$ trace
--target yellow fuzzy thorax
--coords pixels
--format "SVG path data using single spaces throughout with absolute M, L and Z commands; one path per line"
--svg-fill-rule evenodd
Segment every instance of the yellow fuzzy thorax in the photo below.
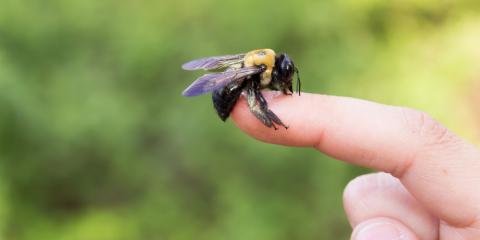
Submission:
M 269 84 L 271 80 L 271 76 L 273 68 L 275 64 L 275 52 L 271 49 L 259 49 L 248 52 L 245 56 L 244 61 L 244 67 L 259 66 L 264 65 L 267 69 L 262 73 L 261 78 L 261 86 L 265 86 Z

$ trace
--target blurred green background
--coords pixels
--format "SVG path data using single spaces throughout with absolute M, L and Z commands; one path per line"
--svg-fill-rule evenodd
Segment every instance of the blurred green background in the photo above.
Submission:
M 424 110 L 470 141 L 479 143 L 480 101 L 480 0 L 404 0 L 400 1 L 366 0 L 326 1 L 307 0 L 283 2 L 271 0 L 255 1 L 127 0 L 123 1 L 63 0 L 0 0 L 0 239 L 71 239 L 108 240 L 137 239 L 263 239 L 348 239 L 350 229 L 343 212 L 341 197 L 343 188 L 351 178 L 368 171 L 329 158 L 311 149 L 281 147 L 258 142 L 241 133 L 230 121 L 222 123 L 212 109 L 210 96 L 183 98 L 180 92 L 202 73 L 181 71 L 180 64 L 197 57 L 238 53 L 265 47 L 288 53 L 300 68 L 304 91 L 356 97 Z

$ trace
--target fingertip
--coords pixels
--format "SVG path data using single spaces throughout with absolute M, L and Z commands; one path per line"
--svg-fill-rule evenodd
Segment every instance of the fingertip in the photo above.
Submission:
M 415 240 L 419 239 L 413 232 L 412 230 L 403 224 L 399 221 L 394 219 L 383 217 L 379 217 L 377 218 L 370 219 L 357 225 L 354 229 L 351 239 L 354 240 L 369 240 L 373 239 L 380 240 Z
M 242 95 L 237 102 L 232 112 L 231 113 L 231 118 L 237 127 L 238 127 L 242 130 L 248 133 L 250 132 L 251 125 L 255 124 L 249 115 L 249 111 L 246 100 Z
M 267 127 L 250 112 L 246 99 L 242 95 L 231 114 L 233 122 L 243 131 L 254 138 L 264 142 L 292 146 L 312 146 L 312 143 L 315 142 L 316 133 L 318 133 L 318 121 L 311 121 L 311 116 L 316 113 L 309 110 L 308 104 L 305 104 L 313 94 L 291 95 L 284 95 L 277 92 L 266 91 L 262 93 L 267 101 L 269 109 L 275 113 L 288 128 L 277 126 L 277 129 Z
M 239 100 L 233 110 L 231 114 L 231 118 L 236 126 L 244 132 L 256 139 L 264 142 L 273 143 L 279 143 L 277 140 L 282 138 L 282 134 L 283 135 L 290 129 L 286 129 L 283 127 L 277 127 L 277 129 L 267 127 L 258 119 L 251 113 L 246 100 L 244 96 L 241 96 Z M 285 122 L 282 107 L 279 108 L 279 103 L 281 96 L 276 96 L 270 93 L 265 93 L 264 95 L 268 103 L 271 110 L 277 114 L 281 120 Z M 289 126 L 288 121 L 285 125 Z
M 409 193 L 398 179 L 387 173 L 378 172 L 364 175 L 358 177 L 349 182 L 344 191 L 343 199 L 343 203 L 347 218 L 351 226 L 356 226 L 372 218 L 383 216 L 395 219 L 411 229 L 418 236 L 422 239 L 436 239 L 438 230 L 438 220 L 433 216 Z
M 343 200 L 346 208 L 351 208 L 355 203 L 359 199 L 370 195 L 374 192 L 379 190 L 381 191 L 385 191 L 389 189 L 398 190 L 404 190 L 399 180 L 390 174 L 382 172 L 377 172 L 358 176 L 350 181 L 346 186 L 343 193 Z

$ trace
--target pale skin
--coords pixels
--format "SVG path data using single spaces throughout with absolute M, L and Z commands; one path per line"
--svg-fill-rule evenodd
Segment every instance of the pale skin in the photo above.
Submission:
M 413 109 L 385 105 L 357 99 L 304 93 L 299 96 L 295 95 L 287 96 L 264 92 L 271 110 L 276 113 L 289 128 L 275 130 L 266 127 L 250 113 L 244 98 L 240 98 L 231 116 L 237 126 L 251 136 L 261 141 L 288 146 L 311 147 L 342 161 L 378 170 L 380 172 L 360 176 L 350 182 L 345 188 L 343 197 L 346 214 L 353 229 L 351 239 L 356 240 L 374 239 L 431 240 L 436 239 L 447 240 L 480 239 L 480 149 L 457 136 L 425 113 Z

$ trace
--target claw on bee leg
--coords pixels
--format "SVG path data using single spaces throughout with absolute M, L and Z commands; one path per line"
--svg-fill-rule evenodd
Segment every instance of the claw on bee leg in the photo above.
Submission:
M 286 129 L 288 129 L 288 125 L 287 127 L 276 115 L 277 114 L 274 114 L 271 110 L 267 109 L 266 108 L 267 114 L 267 115 L 272 121 L 278 125 L 280 125 L 284 127 Z
M 288 88 L 284 88 L 283 90 L 283 93 L 286 95 L 293 95 L 292 87 Z

